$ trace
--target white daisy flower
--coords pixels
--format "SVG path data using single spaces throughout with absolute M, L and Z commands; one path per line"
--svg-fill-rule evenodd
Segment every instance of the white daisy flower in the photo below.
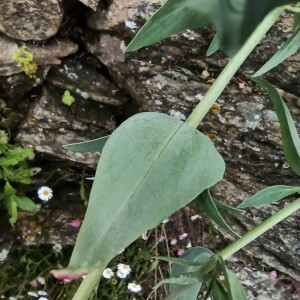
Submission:
M 29 294 L 27 295 L 34 297 L 38 297 L 38 294 L 35 292 L 30 291 L 26 293 Z
M 120 278 L 125 278 L 130 274 L 131 270 L 130 266 L 125 264 L 119 263 L 117 267 L 118 271 L 117 272 L 117 276 Z
M 43 186 L 38 189 L 38 195 L 39 199 L 45 202 L 46 202 L 52 198 L 53 197 L 53 193 L 52 189 L 46 186 Z
M 114 273 L 111 268 L 107 268 L 103 271 L 102 275 L 105 279 L 109 279 L 113 277 Z
M 188 235 L 187 233 L 186 233 L 181 234 L 178 238 L 180 239 L 178 240 L 181 240 L 185 239 Z
M 0 262 L 1 262 L 5 261 L 8 255 L 9 251 L 6 249 L 2 249 L 2 251 L 0 253 Z
M 129 283 L 128 285 L 128 289 L 132 292 L 136 293 L 140 292 L 142 288 L 141 289 L 141 285 L 134 283 Z

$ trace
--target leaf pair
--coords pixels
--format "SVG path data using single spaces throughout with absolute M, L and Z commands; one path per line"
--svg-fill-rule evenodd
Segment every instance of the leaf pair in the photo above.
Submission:
M 4 189 L 4 190 L 0 195 L 0 200 L 4 201 L 10 215 L 11 216 L 9 220 L 12 226 L 16 222 L 17 218 L 17 209 L 18 207 L 24 210 L 30 211 L 31 212 L 36 211 L 36 206 L 33 201 L 29 198 L 24 196 L 19 196 L 15 193 L 18 192 L 11 186 L 9 182 L 6 182 Z
M 246 296 L 243 287 L 234 273 L 227 268 L 222 257 L 215 255 L 208 249 L 201 247 L 194 247 L 187 250 L 180 258 L 164 257 L 157 257 L 157 259 L 173 262 L 170 278 L 162 280 L 155 288 L 157 288 L 164 284 L 169 284 L 169 289 L 170 293 L 164 300 L 191 300 L 196 299 L 203 284 L 207 285 L 207 291 L 205 297 L 206 300 L 209 296 L 214 300 L 246 300 Z M 222 285 L 219 280 L 219 269 L 220 269 L 225 279 L 225 281 Z M 226 285 L 226 289 L 224 288 L 224 284 Z
M 127 47 L 127 51 L 133 51 L 160 41 L 163 39 L 186 29 L 193 29 L 212 25 L 216 27 L 218 34 L 218 40 L 220 49 L 229 54 L 234 54 L 239 49 L 261 21 L 273 8 L 290 3 L 296 3 L 296 0 L 276 0 L 270 1 L 250 0 L 229 0 L 225 1 L 221 0 L 167 0 L 164 4 L 147 22 Z

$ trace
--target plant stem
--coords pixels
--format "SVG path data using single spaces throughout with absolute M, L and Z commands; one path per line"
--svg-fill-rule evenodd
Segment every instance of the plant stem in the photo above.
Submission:
M 198 126 L 211 107 L 218 98 L 230 81 L 231 79 L 252 51 L 261 40 L 267 32 L 272 26 L 284 10 L 284 7 L 279 7 L 270 12 L 257 27 L 250 36 L 240 49 L 231 59 L 210 88 L 204 97 L 195 108 L 191 114 L 188 118 L 186 122 L 191 126 L 195 128 Z
M 234 242 L 218 253 L 224 260 L 228 259 L 232 255 L 251 242 L 271 228 L 275 225 L 283 220 L 295 212 L 300 208 L 300 198 L 283 208 L 263 222 L 251 230 L 238 240 Z
M 79 287 L 72 299 L 73 300 L 85 300 L 89 299 L 94 290 L 98 284 L 100 280 L 101 275 L 103 271 L 104 270 L 98 269 L 96 269 L 85 277 Z

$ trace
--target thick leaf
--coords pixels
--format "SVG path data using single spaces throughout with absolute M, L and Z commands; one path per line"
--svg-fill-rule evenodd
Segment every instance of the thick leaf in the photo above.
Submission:
M 213 265 L 211 268 L 214 268 L 215 264 L 215 260 L 210 260 L 213 254 L 209 249 L 201 247 L 192 247 L 185 252 L 180 258 L 187 260 L 200 263 L 202 266 L 208 263 Z M 187 289 L 176 299 L 184 300 L 188 300 L 197 299 L 197 296 L 201 287 L 202 283 L 208 280 L 210 276 L 207 272 L 203 272 L 203 274 L 199 274 L 203 277 L 203 281 L 190 285 L 189 289 Z M 182 274 L 193 273 L 199 271 L 201 267 L 197 266 L 185 266 L 177 264 L 174 264 L 172 268 L 170 276 L 173 277 L 179 276 Z M 170 293 L 175 292 L 178 288 L 178 284 L 170 284 Z
M 22 196 L 16 196 L 16 198 L 15 198 L 17 206 L 22 209 L 28 211 L 33 212 L 37 210 L 37 208 L 35 204 L 30 198 Z
M 280 200 L 293 194 L 298 193 L 300 194 L 300 187 L 287 186 L 283 185 L 279 185 L 275 186 L 269 187 L 260 191 L 246 200 L 237 207 L 241 208 L 245 208 L 253 206 L 258 206 L 263 204 L 275 202 Z
M 223 287 L 217 280 L 213 280 L 213 282 L 211 292 L 211 298 L 214 300 L 228 300 L 228 295 L 224 288 Z
M 219 256 L 219 261 L 225 277 L 226 284 L 228 296 L 227 300 L 247 300 L 245 292 L 239 280 L 233 272 L 226 267 L 224 260 L 220 257 Z
M 212 198 L 217 208 L 221 211 L 228 211 L 236 213 L 243 213 L 246 212 L 242 209 L 237 208 L 229 206 L 218 200 L 213 197 Z
M 300 26 L 288 39 L 276 53 L 273 57 L 258 70 L 252 77 L 255 77 L 260 76 L 265 73 L 272 69 L 281 63 L 286 59 L 292 55 L 299 49 L 300 45 Z
M 102 152 L 102 150 L 105 144 L 109 137 L 110 136 L 106 136 L 92 140 L 76 143 L 65 145 L 63 147 L 68 150 L 80 152 Z
M 219 51 L 220 45 L 220 38 L 218 34 L 216 33 L 212 41 L 211 42 L 209 47 L 206 53 L 206 56 L 210 56 L 216 52 L 218 49 Z
M 192 29 L 206 26 L 211 24 L 212 13 L 215 11 L 217 0 L 167 0 L 164 4 L 147 22 L 138 33 L 128 46 L 126 50 L 127 52 L 136 50 L 155 43 L 161 41 L 161 40 L 186 29 Z
M 225 167 L 224 161 L 208 138 L 187 124 L 169 116 L 157 113 L 140 113 L 127 120 L 111 135 L 104 148 L 98 166 L 85 218 L 83 223 L 67 270 L 52 272 L 58 278 L 79 276 L 96 268 L 104 268 L 111 259 L 146 231 L 157 226 L 160 222 L 185 205 L 205 189 L 222 179 Z
M 284 155 L 287 162 L 292 169 L 300 176 L 300 141 L 298 133 L 293 120 L 287 106 L 278 93 L 274 86 L 267 81 L 261 78 L 257 77 L 253 78 L 250 78 L 262 87 L 266 89 L 272 101 L 277 114 L 280 125 L 283 147 Z
M 199 287 L 200 286 L 199 281 L 196 274 L 194 273 L 189 273 L 185 274 L 182 274 L 177 277 L 173 277 L 167 278 L 162 280 L 153 287 L 156 289 L 163 285 L 168 284 L 175 285 L 177 288 L 178 286 L 179 285 L 194 285 L 196 284 L 198 286 L 198 292 L 200 288 Z
M 300 13 L 296 13 L 295 16 L 294 20 L 293 29 L 296 30 L 300 28 Z
M 238 237 L 241 237 L 236 233 L 235 233 L 233 229 L 228 225 L 219 212 L 210 194 L 209 190 L 204 190 L 196 199 L 196 203 L 203 212 L 205 213 L 215 222 L 222 228 L 228 232 Z

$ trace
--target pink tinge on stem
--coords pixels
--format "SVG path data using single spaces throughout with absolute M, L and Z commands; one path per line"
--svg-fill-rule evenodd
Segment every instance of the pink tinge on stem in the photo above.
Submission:
M 79 270 L 71 271 L 67 269 L 63 269 L 61 270 L 53 270 L 50 272 L 56 279 L 65 281 L 66 282 L 70 282 L 77 279 L 81 278 L 89 273 L 88 272 L 87 270 Z

